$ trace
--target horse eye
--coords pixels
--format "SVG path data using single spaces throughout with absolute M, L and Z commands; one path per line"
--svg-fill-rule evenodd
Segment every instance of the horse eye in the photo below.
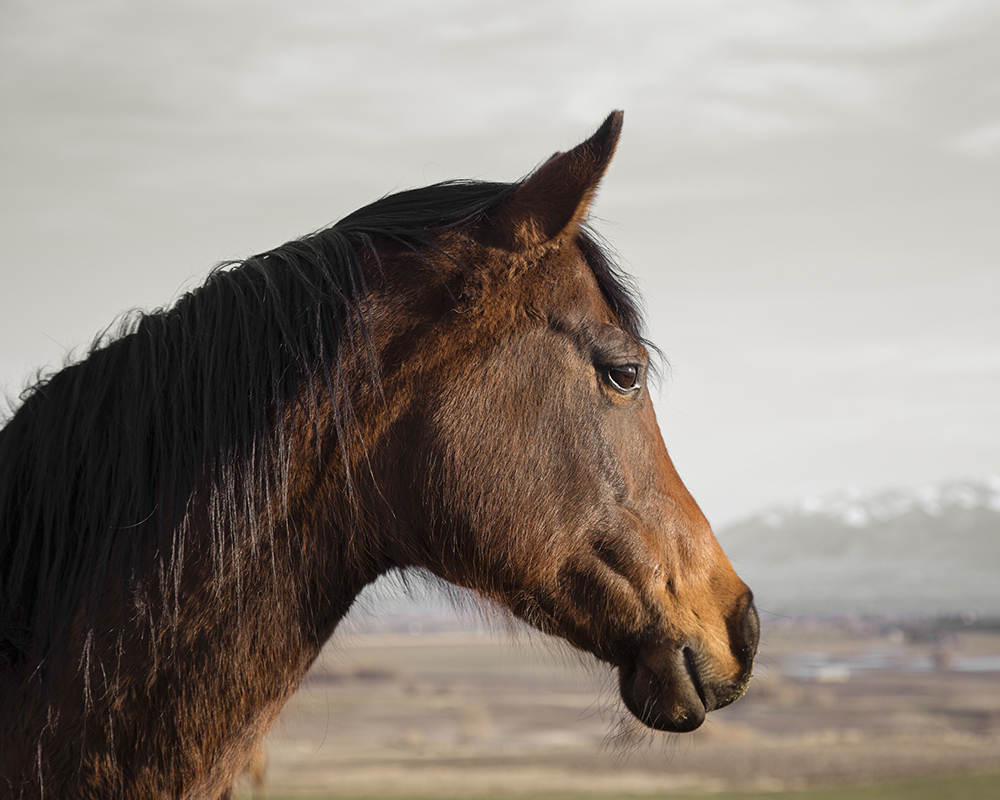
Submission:
M 610 366 L 606 368 L 606 375 L 609 382 L 613 388 L 622 393 L 630 393 L 639 388 L 638 379 L 639 370 L 637 365 L 631 364 Z

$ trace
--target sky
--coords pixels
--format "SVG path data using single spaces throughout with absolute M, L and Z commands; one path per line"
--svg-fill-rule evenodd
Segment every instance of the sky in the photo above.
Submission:
M 513 0 L 488 6 L 442 1 L 425 3 L 71 2 L 6 0 L 0 39 L 0 174 L 4 187 L 0 229 L 0 390 L 15 396 L 39 367 L 57 367 L 125 310 L 163 306 L 201 282 L 213 263 L 258 252 L 320 227 L 388 192 L 455 177 L 511 180 L 588 136 L 612 108 L 626 110 L 623 139 L 594 208 L 597 227 L 614 245 L 643 290 L 650 335 L 670 363 L 654 393 L 662 431 L 681 475 L 716 527 L 776 502 L 842 489 L 908 485 L 1000 471 L 1000 289 L 1000 5 L 986 0 L 801 0 L 553 3 Z

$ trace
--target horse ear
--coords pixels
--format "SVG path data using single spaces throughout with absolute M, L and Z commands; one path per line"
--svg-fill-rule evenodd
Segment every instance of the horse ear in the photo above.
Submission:
M 524 250 L 573 233 L 585 219 L 601 179 L 613 156 L 622 129 L 623 111 L 617 110 L 609 115 L 593 136 L 567 152 L 558 152 L 527 177 L 504 199 L 490 216 L 490 239 L 509 250 Z

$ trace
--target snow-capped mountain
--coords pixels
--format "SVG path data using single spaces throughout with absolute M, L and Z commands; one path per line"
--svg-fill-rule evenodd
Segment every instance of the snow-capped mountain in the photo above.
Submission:
M 718 531 L 718 537 L 736 568 L 752 587 L 762 608 L 784 614 L 906 613 L 956 613 L 972 611 L 1000 616 L 1000 475 L 981 480 L 967 480 L 871 493 L 847 491 L 770 508 Z

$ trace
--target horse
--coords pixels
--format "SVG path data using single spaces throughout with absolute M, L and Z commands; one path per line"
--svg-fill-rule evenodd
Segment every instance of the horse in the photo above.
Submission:
M 171 307 L 132 315 L 96 340 L 86 356 L 36 383 L 0 431 L 0 790 L 18 798 L 222 798 L 362 588 L 388 572 L 417 569 L 462 588 L 616 669 L 621 698 L 629 712 L 650 728 L 684 733 L 742 695 L 749 681 L 760 631 L 751 593 L 730 564 L 667 454 L 648 390 L 651 358 L 633 285 L 588 222 L 589 208 L 619 141 L 623 115 L 614 111 L 591 137 L 514 182 L 450 181 L 382 197 L 325 229 L 241 261 L 224 263 Z

